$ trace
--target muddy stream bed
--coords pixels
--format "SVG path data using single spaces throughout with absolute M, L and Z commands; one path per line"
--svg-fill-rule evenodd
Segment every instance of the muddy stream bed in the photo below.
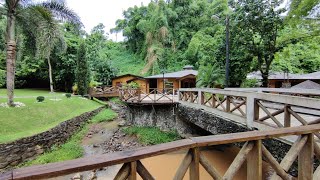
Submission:
M 84 149 L 84 157 L 89 157 L 93 155 L 100 155 L 113 152 L 138 148 L 145 146 L 138 142 L 136 137 L 127 135 L 122 132 L 119 125 L 123 126 L 124 124 L 123 113 L 118 105 L 111 104 L 112 109 L 118 113 L 119 117 L 110 122 L 105 122 L 97 124 L 91 125 L 88 134 L 83 138 L 82 145 Z M 177 151 L 177 152 L 156 156 L 151 158 L 143 159 L 141 161 L 155 179 L 168 180 L 173 178 L 187 151 Z M 231 146 L 219 146 L 216 148 L 207 148 L 202 150 L 202 152 L 218 171 L 223 175 L 239 151 L 239 148 Z M 123 164 L 118 165 L 102 168 L 97 170 L 84 172 L 53 178 L 50 180 L 60 180 L 75 179 L 91 180 L 95 179 L 102 180 L 112 180 Z M 246 166 L 244 165 L 238 172 L 234 179 L 235 180 L 246 180 Z M 200 180 L 208 180 L 212 179 L 200 164 Z M 268 172 L 264 172 L 264 179 L 268 179 Z M 189 179 L 189 175 L 188 171 L 183 179 Z M 265 168 L 269 170 L 269 168 Z

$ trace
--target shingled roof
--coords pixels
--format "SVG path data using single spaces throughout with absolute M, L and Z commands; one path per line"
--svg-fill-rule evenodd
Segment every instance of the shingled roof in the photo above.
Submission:
M 320 90 L 320 84 L 314 82 L 310 80 L 307 80 L 303 82 L 291 87 L 293 89 L 313 89 Z
M 312 80 L 316 80 L 320 79 L 320 71 L 316 72 L 315 72 L 307 74 L 294 74 L 288 73 L 288 78 L 284 72 L 271 72 L 269 73 L 269 77 L 268 79 L 272 80 L 281 79 L 279 80 L 288 79 L 299 79 Z M 259 71 L 254 71 L 256 72 L 252 72 L 247 75 L 247 79 L 256 79 L 260 80 L 262 79 L 261 72 Z
M 164 78 L 162 77 L 167 78 L 181 78 L 186 76 L 191 75 L 197 76 L 198 75 L 198 71 L 194 70 L 193 71 L 193 66 L 185 66 L 183 69 L 185 70 L 169 73 L 160 74 L 147 77 L 145 78 L 149 79 Z

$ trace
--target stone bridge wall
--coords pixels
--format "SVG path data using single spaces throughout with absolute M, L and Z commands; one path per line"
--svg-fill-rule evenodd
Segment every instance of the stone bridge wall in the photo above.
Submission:
M 128 108 L 129 109 L 128 114 L 131 125 L 132 124 L 140 126 L 156 126 L 163 130 L 177 130 L 181 136 L 186 136 L 186 134 L 212 135 L 232 133 L 241 132 L 252 131 L 247 126 L 222 117 L 216 115 L 208 112 L 201 109 L 190 107 L 186 105 L 178 104 L 180 105 L 174 105 L 140 106 L 135 106 L 129 105 Z M 274 156 L 280 162 L 292 146 L 291 145 L 277 139 L 269 139 L 262 142 L 267 148 Z M 290 170 L 292 175 L 297 175 L 297 162 L 295 162 L 292 169 Z M 235 146 L 241 147 L 243 143 L 236 143 Z

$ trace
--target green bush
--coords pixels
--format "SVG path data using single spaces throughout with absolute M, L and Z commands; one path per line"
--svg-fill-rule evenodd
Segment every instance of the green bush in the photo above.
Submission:
M 248 88 L 259 87 L 259 81 L 256 79 L 247 79 L 243 81 L 241 85 L 242 88 Z
M 73 85 L 72 88 L 73 94 L 77 94 L 78 88 L 77 84 Z
M 65 95 L 67 98 L 71 98 L 71 94 L 70 93 L 66 93 Z
M 5 71 L 0 69 L 0 88 L 4 86 L 5 85 L 6 77 L 6 72 Z
M 180 139 L 180 138 L 179 134 L 175 131 L 164 132 L 159 129 L 160 128 L 154 127 L 144 127 L 132 126 L 134 127 L 129 127 L 122 130 L 127 134 L 132 135 L 136 135 L 141 143 L 148 145 L 152 145 L 164 143 L 174 141 Z
M 45 97 L 43 96 L 39 96 L 35 99 L 39 102 L 43 102 L 45 99 Z
M 106 121 L 110 121 L 117 117 L 117 113 L 110 109 L 106 109 L 100 112 L 91 119 L 90 122 L 94 123 L 98 123 Z

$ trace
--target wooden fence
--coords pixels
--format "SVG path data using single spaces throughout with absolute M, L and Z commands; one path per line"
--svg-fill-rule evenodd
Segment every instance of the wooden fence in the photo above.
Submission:
M 118 97 L 119 95 L 119 91 L 118 87 L 106 86 L 100 86 L 91 88 L 90 87 L 89 94 L 92 98 L 93 97 Z
M 130 179 L 135 180 L 138 174 L 145 180 L 155 179 L 145 166 L 139 160 L 180 150 L 188 150 L 177 171 L 173 180 L 182 180 L 189 168 L 190 179 L 195 180 L 199 180 L 199 166 L 202 165 L 207 172 L 215 179 L 231 180 L 240 168 L 245 164 L 247 165 L 247 179 L 254 180 L 262 180 L 262 161 L 267 161 L 274 171 L 271 179 L 283 179 L 287 180 L 296 178 L 288 174 L 289 169 L 295 160 L 298 159 L 298 180 L 311 180 L 320 177 L 320 167 L 314 168 L 314 157 L 320 159 L 320 148 L 315 142 L 312 133 L 320 131 L 320 125 L 308 125 L 301 127 L 295 127 L 278 129 L 270 131 L 256 131 L 210 136 L 196 137 L 153 146 L 127 151 L 95 156 L 62 162 L 16 169 L 0 175 L 0 179 L 37 179 L 61 176 L 73 173 L 99 169 L 105 167 L 119 164 L 123 164 L 116 176 L 115 179 Z M 220 174 L 215 167 L 206 157 L 201 151 L 203 147 L 234 143 L 245 143 L 225 173 Z M 263 140 L 271 138 L 277 138 L 291 135 L 298 135 L 299 137 L 280 163 L 279 163 L 263 144 Z
M 278 128 L 314 124 L 320 123 L 320 100 L 315 98 L 300 97 L 277 94 L 262 93 L 230 90 L 214 89 L 193 89 L 179 89 L 179 103 L 186 103 L 197 105 L 198 108 L 207 108 L 211 109 L 223 116 L 234 120 L 238 119 L 250 127 L 256 127 L 257 123 L 269 126 L 269 127 Z M 320 138 L 320 134 L 316 136 Z
M 119 96 L 121 100 L 130 103 L 150 103 L 154 104 L 159 103 L 173 103 L 174 101 L 175 96 L 176 92 L 175 89 L 166 89 L 162 90 L 156 89 L 150 89 L 149 92 L 142 90 L 138 88 L 127 88 L 123 89 L 119 89 Z

